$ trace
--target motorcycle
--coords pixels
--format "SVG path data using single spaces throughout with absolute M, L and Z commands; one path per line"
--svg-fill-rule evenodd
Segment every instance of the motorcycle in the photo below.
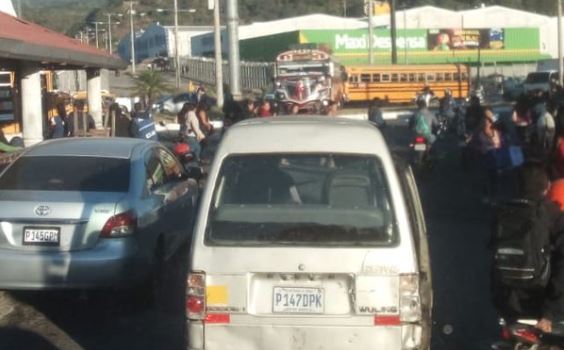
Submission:
M 502 327 L 501 341 L 498 342 L 492 345 L 492 350 L 560 350 L 564 349 L 564 336 L 544 333 L 535 327 L 536 320 L 519 320 L 512 323 L 508 323 L 504 320 L 500 320 L 500 324 Z
M 429 168 L 431 164 L 430 159 L 430 152 L 431 146 L 426 138 L 422 136 L 416 136 L 413 141 L 410 145 L 412 156 L 412 166 L 418 171 L 424 170 L 425 168 Z
M 198 180 L 202 178 L 204 173 L 203 169 L 200 164 L 196 159 L 192 149 L 187 141 L 185 137 L 179 137 L 175 142 L 172 148 L 172 150 L 175 155 L 179 160 L 184 168 L 189 177 Z

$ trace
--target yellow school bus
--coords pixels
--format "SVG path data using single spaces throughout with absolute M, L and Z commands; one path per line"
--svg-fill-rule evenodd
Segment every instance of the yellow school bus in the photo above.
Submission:
M 468 96 L 470 84 L 468 67 L 460 64 L 449 64 L 445 65 L 380 65 L 346 66 L 347 80 L 345 87 L 345 93 L 349 102 L 367 101 L 377 98 L 388 103 L 409 103 L 426 86 L 435 92 L 435 96 L 439 98 L 444 96 L 444 90 L 450 89 L 454 98 L 464 98 Z

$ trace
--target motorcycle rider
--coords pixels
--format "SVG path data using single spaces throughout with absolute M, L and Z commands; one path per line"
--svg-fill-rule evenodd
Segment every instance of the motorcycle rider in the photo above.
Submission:
M 424 137 L 429 145 L 431 145 L 436 141 L 436 137 L 433 132 L 439 125 L 436 117 L 428 108 L 428 104 L 426 98 L 422 96 L 417 100 L 417 105 L 418 109 L 411 119 L 410 123 L 410 127 L 413 132 L 415 136 L 420 136 Z
M 456 102 L 453 97 L 450 89 L 446 89 L 444 92 L 444 97 L 440 99 L 440 114 L 442 118 L 446 118 L 446 120 L 450 121 L 454 120 L 454 119 L 456 115 L 455 108 L 456 110 Z

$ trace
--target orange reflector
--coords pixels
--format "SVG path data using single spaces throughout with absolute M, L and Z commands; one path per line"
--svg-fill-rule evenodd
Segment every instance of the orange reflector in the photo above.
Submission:
M 374 318 L 374 325 L 379 326 L 399 326 L 401 325 L 400 316 L 398 315 L 376 315 Z
M 205 323 L 214 324 L 229 324 L 230 322 L 230 315 L 228 314 L 207 314 L 206 318 L 205 319 Z

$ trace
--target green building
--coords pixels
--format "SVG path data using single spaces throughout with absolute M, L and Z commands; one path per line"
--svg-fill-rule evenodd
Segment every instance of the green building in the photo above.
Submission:
M 498 64 L 533 62 L 551 57 L 541 52 L 540 32 L 538 28 L 493 28 L 491 29 L 405 29 L 399 29 L 397 43 L 399 64 L 437 64 L 446 63 L 487 64 L 500 63 Z M 240 41 L 241 56 L 244 60 L 255 61 L 274 61 L 279 53 L 288 50 L 292 45 L 299 44 L 313 43 L 328 49 L 336 60 L 343 64 L 368 64 L 368 31 L 364 29 L 353 29 L 351 30 L 302 30 L 244 40 Z M 389 29 L 375 29 L 373 41 L 374 63 L 379 64 L 391 64 L 391 41 Z

